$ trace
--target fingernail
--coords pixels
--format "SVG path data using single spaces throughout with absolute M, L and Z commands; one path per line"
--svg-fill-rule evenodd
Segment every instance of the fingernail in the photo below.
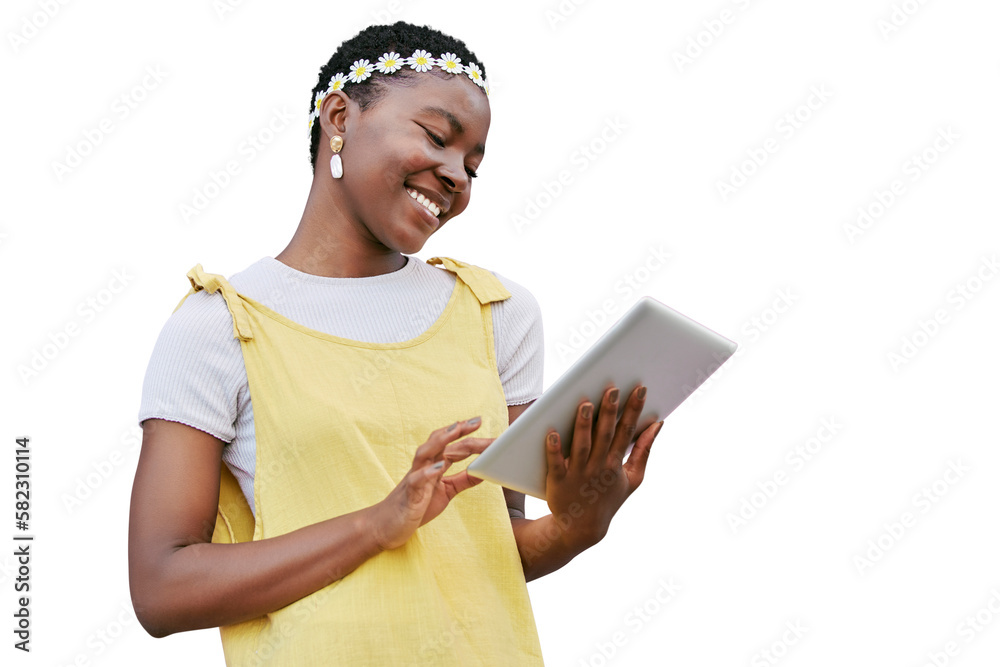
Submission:
M 654 432 L 653 438 L 655 441 L 655 439 L 659 433 L 662 428 L 663 424 L 663 420 L 661 420 L 658 424 L 655 431 Z
M 619 392 L 618 388 L 614 388 L 609 394 L 609 402 L 614 405 L 617 401 L 619 396 Z
M 644 386 L 638 390 L 637 394 L 637 398 L 640 400 L 644 400 L 644 399 L 646 395 L 646 387 Z
M 556 444 L 556 435 L 555 433 L 552 433 L 548 434 L 546 442 L 548 446 L 555 446 Z
M 443 461 L 439 461 L 432 466 L 432 470 L 439 470 L 443 468 L 445 464 L 445 462 Z
M 591 411 L 592 407 L 589 403 L 583 406 L 581 412 L 581 416 L 585 419 L 589 419 L 591 416 Z
M 481 417 L 476 417 L 469 420 L 465 423 L 469 426 L 477 426 L 479 425 L 481 421 Z
M 447 426 L 446 432 L 450 432 L 454 430 L 457 427 L 458 423 L 459 422 L 456 422 L 454 423 L 448 427 Z

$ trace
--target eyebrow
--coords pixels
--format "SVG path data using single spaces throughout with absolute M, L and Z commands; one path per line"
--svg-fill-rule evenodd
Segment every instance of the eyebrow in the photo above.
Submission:
M 445 119 L 449 124 L 453 132 L 460 134 L 464 134 L 464 127 L 456 116 L 449 111 L 440 107 L 432 106 L 428 106 L 419 110 L 423 113 L 427 113 L 438 116 Z M 485 154 L 485 146 L 479 142 L 474 148 L 473 152 L 483 155 Z

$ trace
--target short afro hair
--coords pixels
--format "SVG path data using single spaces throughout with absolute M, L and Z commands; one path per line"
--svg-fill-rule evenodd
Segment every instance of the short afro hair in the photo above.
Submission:
M 486 71 L 480 60 L 462 41 L 427 26 L 419 26 L 399 21 L 391 25 L 374 25 L 366 28 L 353 37 L 343 42 L 325 65 L 320 69 L 317 82 L 310 97 L 309 113 L 313 111 L 316 95 L 327 90 L 332 78 L 338 74 L 350 72 L 354 62 L 360 59 L 367 59 L 374 63 L 383 53 L 393 51 L 405 58 L 420 48 L 437 56 L 447 52 L 453 53 L 465 64 L 473 62 L 479 66 L 485 79 Z M 385 95 L 385 87 L 390 81 L 395 85 L 409 85 L 416 73 L 405 67 L 389 76 L 376 73 L 362 82 L 349 84 L 342 92 L 358 104 L 362 112 L 376 104 Z M 317 121 L 312 125 L 310 147 L 310 161 L 314 173 L 318 152 L 322 125 Z M 445 78 L 455 76 L 435 68 L 428 72 Z

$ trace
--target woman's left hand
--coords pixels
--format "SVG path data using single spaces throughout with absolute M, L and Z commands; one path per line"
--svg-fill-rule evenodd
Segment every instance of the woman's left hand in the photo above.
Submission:
M 583 401 L 579 404 L 568 458 L 563 456 L 561 439 L 554 430 L 549 433 L 545 444 L 548 466 L 546 488 L 547 503 L 567 543 L 586 548 L 603 539 L 616 512 L 642 482 L 651 445 L 663 422 L 652 423 L 640 433 L 626 462 L 622 461 L 636 431 L 645 400 L 645 387 L 638 385 L 627 398 L 622 417 L 618 420 L 618 390 L 614 386 L 605 391 L 595 422 L 593 416 L 594 407 L 590 401 Z

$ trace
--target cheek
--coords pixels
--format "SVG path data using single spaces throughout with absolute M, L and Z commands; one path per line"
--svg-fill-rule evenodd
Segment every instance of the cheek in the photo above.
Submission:
M 430 161 L 428 152 L 422 150 L 418 147 L 414 147 L 407 151 L 398 153 L 395 157 L 394 162 L 404 174 L 409 174 L 427 169 Z
M 394 153 L 383 155 L 384 159 L 372 163 L 373 168 L 378 170 L 368 176 L 374 182 L 380 182 L 385 189 L 399 189 L 409 175 L 426 168 L 426 158 L 412 153 Z
M 361 153 L 359 161 L 363 163 L 367 178 L 373 179 L 377 182 L 398 187 L 400 178 L 405 178 L 408 174 L 425 169 L 428 161 L 428 154 L 412 134 L 400 128 L 382 126 L 378 128 L 366 128 L 365 132 L 354 145 L 355 150 Z
M 461 214 L 466 209 L 470 202 L 471 192 L 467 190 L 455 199 L 449 217 L 455 217 Z

